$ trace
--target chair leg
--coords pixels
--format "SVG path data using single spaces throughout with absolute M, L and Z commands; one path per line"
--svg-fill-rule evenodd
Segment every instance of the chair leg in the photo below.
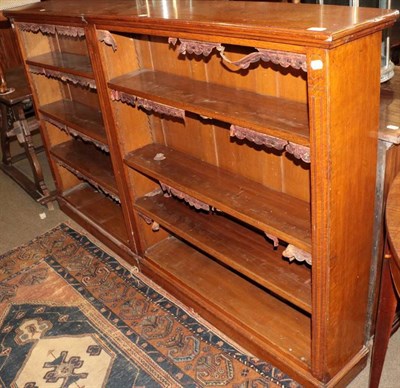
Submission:
M 0 131 L 0 139 L 2 154 L 2 162 L 7 165 L 11 164 L 11 160 L 10 141 L 7 135 L 7 132 L 9 128 L 8 119 L 8 108 L 3 104 L 1 104 L 0 107 L 1 114 Z
M 390 256 L 386 256 L 383 263 L 381 284 L 376 325 L 371 362 L 369 388 L 378 388 L 382 372 L 385 357 L 391 333 L 397 305 L 397 295 L 393 285 L 390 269 Z

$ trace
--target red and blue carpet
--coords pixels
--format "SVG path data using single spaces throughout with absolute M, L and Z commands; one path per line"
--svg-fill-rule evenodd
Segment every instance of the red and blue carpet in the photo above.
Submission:
M 100 249 L 86 237 L 65 225 L 61 225 L 26 245 L 0 256 L 0 386 L 25 388 L 60 387 L 100 388 L 151 387 L 269 387 L 301 387 L 296 382 L 273 366 L 248 355 L 221 337 L 218 333 L 170 298 L 140 273 L 132 273 L 118 261 Z

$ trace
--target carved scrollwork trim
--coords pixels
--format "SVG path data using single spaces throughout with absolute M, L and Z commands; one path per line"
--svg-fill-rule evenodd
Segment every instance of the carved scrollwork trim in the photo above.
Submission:
M 283 150 L 288 143 L 287 141 L 279 138 L 268 135 L 246 128 L 235 125 L 232 124 L 230 128 L 230 136 L 235 137 L 242 140 L 246 138 L 248 140 L 256 144 L 260 145 L 264 145 L 268 147 L 274 148 L 278 150 Z
M 115 52 L 117 48 L 117 44 L 115 40 L 110 32 L 106 30 L 98 30 L 97 32 L 97 36 L 99 41 L 102 42 L 107 45 L 112 47 L 113 51 Z
M 138 212 L 138 215 L 147 223 L 145 224 L 151 225 L 153 223 L 153 219 L 149 217 L 141 212 Z
M 230 128 L 230 136 L 235 137 L 239 139 L 246 139 L 256 144 L 260 145 L 264 145 L 268 147 L 274 148 L 280 151 L 284 149 L 287 152 L 294 155 L 298 159 L 300 159 L 307 163 L 311 163 L 310 154 L 310 148 L 306 146 L 301 145 L 291 142 L 272 136 L 268 135 L 246 128 L 235 125 L 232 124 Z
M 300 262 L 305 262 L 310 265 L 312 265 L 312 259 L 311 254 L 302 250 L 298 248 L 293 245 L 289 244 L 286 249 L 282 252 L 282 255 L 287 258 L 291 261 L 296 260 Z
M 89 142 L 93 144 L 97 147 L 106 152 L 109 152 L 109 147 L 105 144 L 94 139 L 74 129 L 61 122 L 43 114 L 42 116 L 43 120 L 44 120 L 54 125 L 68 134 L 72 136 L 80 138 L 85 141 Z
M 159 223 L 158 223 L 151 218 L 144 214 L 140 212 L 138 212 L 138 214 L 149 226 L 150 224 L 153 232 L 159 231 L 160 227 Z
M 136 102 L 137 106 L 139 107 L 143 107 L 144 109 L 152 111 L 169 116 L 175 117 L 183 119 L 185 118 L 185 112 L 184 110 L 173 107 L 142 98 L 137 97 Z
M 237 61 L 230 60 L 225 54 L 225 48 L 221 43 L 205 42 L 192 40 L 188 40 L 179 38 L 180 43 L 179 50 L 180 54 L 186 55 L 187 53 L 190 54 L 209 56 L 214 48 L 218 51 L 222 59 L 226 62 L 242 69 L 247 69 L 251 64 L 259 61 L 270 62 L 281 66 L 285 68 L 290 67 L 302 70 L 307 73 L 307 63 L 305 54 L 301 54 L 283 51 L 254 48 L 258 51 L 249 54 Z M 167 42 L 175 46 L 179 39 L 170 37 Z
M 41 33 L 46 34 L 51 34 L 55 35 L 56 31 L 55 25 L 40 24 L 28 23 L 16 23 L 16 24 L 21 31 L 27 32 L 31 32 L 36 33 L 40 31 Z
M 34 74 L 43 75 L 49 78 L 53 78 L 58 79 L 65 82 L 71 82 L 74 84 L 78 84 L 84 87 L 88 87 L 92 89 L 96 89 L 96 84 L 94 79 L 92 79 L 80 76 L 73 75 L 58 71 L 43 68 L 35 66 L 29 66 L 29 71 Z
M 170 196 L 172 195 L 180 199 L 182 199 L 190 205 L 197 209 L 201 209 L 207 211 L 213 210 L 213 207 L 183 192 L 161 182 L 160 183 L 161 187 L 164 192 Z
M 273 244 L 275 248 L 279 246 L 279 239 L 275 236 L 269 233 L 265 232 L 264 232 L 267 238 L 270 238 L 268 239 L 272 240 Z
M 79 178 L 89 183 L 93 186 L 99 191 L 100 191 L 109 196 L 114 200 L 119 203 L 121 202 L 118 196 L 114 193 L 106 189 L 90 178 L 83 174 L 79 171 L 69 165 L 58 159 L 56 159 L 57 164 L 71 172 Z
M 179 38 L 180 43 L 179 48 L 179 52 L 184 55 L 189 54 L 201 55 L 205 56 L 209 56 L 215 47 L 218 51 L 223 51 L 224 47 L 219 43 L 203 42 L 205 41 L 188 40 Z M 173 45 L 176 45 L 178 40 L 177 38 L 169 38 L 167 42 Z
M 292 154 L 298 159 L 300 159 L 307 163 L 311 163 L 310 152 L 310 148 L 305 146 L 290 142 L 289 142 L 286 147 L 286 151 L 291 154 Z
M 111 99 L 114 101 L 120 101 L 123 103 L 125 103 L 132 106 L 135 106 L 136 102 L 136 96 L 131 95 L 120 91 L 115 90 L 111 90 Z
M 85 36 L 85 32 L 83 28 L 71 26 L 61 26 L 57 25 L 56 28 L 56 30 L 58 34 L 72 37 L 81 37 Z
M 279 65 L 285 68 L 291 67 L 296 69 L 300 69 L 307 73 L 307 68 L 306 55 L 281 51 L 269 50 L 256 48 L 257 52 L 252 53 L 239 60 L 234 62 L 230 61 L 225 57 L 223 58 L 229 61 L 230 63 L 243 69 L 247 69 L 251 64 L 257 62 L 261 60 L 265 62 L 271 62 L 275 64 Z
M 152 191 L 145 194 L 145 197 L 154 197 L 154 196 L 162 194 L 164 192 L 159 188 L 157 188 Z
M 181 119 L 185 119 L 185 110 L 180 109 L 156 102 L 146 99 L 115 90 L 111 90 L 111 99 L 119 101 L 134 106 L 141 107 L 148 111 L 152 111 L 169 116 L 176 117 Z
M 84 29 L 80 27 L 68 26 L 50 25 L 46 24 L 26 23 L 15 23 L 21 31 L 37 33 L 39 31 L 44 34 L 51 34 L 53 35 L 57 33 L 61 35 L 69 36 L 74 37 L 81 37 L 85 35 Z

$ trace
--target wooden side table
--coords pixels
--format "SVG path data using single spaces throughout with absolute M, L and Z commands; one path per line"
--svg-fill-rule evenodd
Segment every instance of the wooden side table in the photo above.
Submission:
M 22 67 L 11 69 L 5 73 L 5 77 L 8 87 L 8 92 L 0 93 L 0 107 L 1 117 L 0 138 L 2 154 L 2 161 L 0 168 L 23 188 L 31 196 L 41 204 L 46 204 L 50 209 L 52 206 L 51 201 L 56 198 L 49 190 L 44 180 L 42 169 L 37 156 L 37 152 L 43 151 L 43 147 L 35 148 L 32 141 L 32 133 L 39 131 L 39 123 L 36 119 L 33 109 L 31 92 L 27 84 L 26 78 Z M 28 159 L 33 175 L 33 181 L 14 166 L 14 163 L 24 158 Z M 10 143 L 15 137 L 23 147 L 25 152 L 14 156 L 11 156 Z M 30 110 L 32 114 L 27 114 Z
M 390 189 L 387 201 L 386 212 L 387 242 L 385 258 L 383 263 L 382 276 L 374 341 L 371 364 L 370 384 L 370 388 L 378 388 L 387 347 L 392 330 L 393 322 L 400 294 L 400 174 L 398 174 L 394 180 Z

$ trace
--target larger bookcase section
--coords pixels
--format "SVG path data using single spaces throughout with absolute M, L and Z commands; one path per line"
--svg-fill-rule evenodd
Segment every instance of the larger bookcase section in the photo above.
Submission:
M 133 188 L 131 198 L 141 231 L 141 254 L 145 259 L 143 264 L 182 292 L 186 293 L 210 311 L 232 311 L 231 315 L 225 317 L 228 325 L 234 326 L 239 319 L 244 330 L 281 351 L 298 363 L 309 366 L 311 349 L 311 274 L 310 149 L 307 96 L 307 72 L 306 55 L 227 44 L 220 44 L 135 34 L 128 35 L 110 31 L 98 31 L 99 41 L 106 36 L 108 45 L 99 45 L 106 68 L 108 91 L 117 127 L 116 132 L 121 136 L 128 180 Z M 251 314 L 252 309 L 258 317 L 267 317 L 279 309 L 288 324 L 277 327 L 266 319 L 261 321 Z M 195 273 L 196 281 L 189 280 Z

